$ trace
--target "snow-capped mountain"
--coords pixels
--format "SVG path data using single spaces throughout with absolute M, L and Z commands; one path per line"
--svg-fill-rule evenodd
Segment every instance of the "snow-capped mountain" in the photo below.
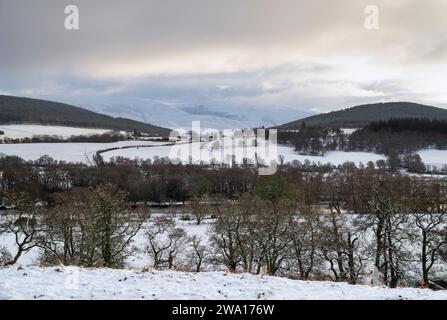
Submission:
M 271 107 L 267 106 L 263 107 L 244 107 L 228 105 L 224 105 L 208 107 L 195 105 L 189 106 L 180 105 L 144 98 L 108 98 L 106 99 L 97 99 L 75 104 L 94 111 L 104 113 L 116 117 L 124 117 L 152 124 L 169 128 L 191 128 L 192 121 L 200 121 L 203 128 L 227 129 L 257 127 L 261 126 L 270 127 L 285 123 L 292 119 L 299 118 L 310 114 L 287 107 Z

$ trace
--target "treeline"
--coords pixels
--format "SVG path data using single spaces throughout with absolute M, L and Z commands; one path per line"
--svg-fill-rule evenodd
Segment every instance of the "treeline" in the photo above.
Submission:
M 252 166 L 221 166 L 205 165 L 201 166 L 191 165 L 175 165 L 165 158 L 157 158 L 146 160 L 130 160 L 123 158 L 116 158 L 107 163 L 101 162 L 97 165 L 91 165 L 61 162 L 45 156 L 35 161 L 26 161 L 14 156 L 0 157 L 0 190 L 7 191 L 19 190 L 27 192 L 42 201 L 48 201 L 50 195 L 55 192 L 62 192 L 75 187 L 84 188 L 90 188 L 101 184 L 112 183 L 127 193 L 127 202 L 151 202 L 155 203 L 182 202 L 207 194 L 214 196 L 220 196 L 226 199 L 240 199 L 242 194 L 249 192 L 255 192 L 255 186 L 259 178 L 257 169 Z M 354 172 L 366 170 L 392 174 L 397 172 L 401 166 L 407 167 L 408 171 L 418 172 L 426 170 L 419 158 L 410 156 L 402 158 L 397 155 L 384 160 L 359 165 L 349 162 L 339 165 L 313 163 L 309 161 L 300 162 L 296 161 L 278 166 L 278 175 L 284 177 L 287 181 L 301 187 L 303 194 L 307 194 L 307 189 L 312 190 L 312 185 L 318 183 L 320 189 L 325 177 L 333 174 Z M 310 178 L 312 183 L 301 185 L 301 180 Z
M 431 119 L 426 119 L 410 118 L 408 119 L 392 119 L 384 121 L 373 122 L 366 127 L 365 129 L 369 131 L 376 132 L 381 131 L 402 132 L 406 131 L 427 132 L 438 133 L 447 135 L 447 120 Z
M 280 130 L 278 133 L 278 143 L 283 144 L 293 145 L 298 153 L 306 155 L 324 155 L 327 151 L 338 150 L 343 150 L 347 148 L 348 137 L 344 134 L 342 130 L 336 128 L 318 127 L 307 127 L 305 123 L 303 123 L 300 129 L 287 131 Z
M 13 138 L 5 137 L 0 140 L 0 143 L 9 144 L 36 143 L 101 143 L 111 143 L 121 141 L 126 141 L 132 139 L 132 137 L 128 135 L 124 135 L 118 132 L 109 132 L 101 134 L 81 135 L 75 135 L 65 138 L 60 136 L 54 135 L 33 135 L 32 137 L 18 138 Z
M 25 161 L 17 157 L 6 157 L 0 158 L 0 171 L 2 175 L 0 181 L 0 190 L 15 190 L 26 191 L 42 201 L 47 201 L 52 193 L 64 191 L 75 187 L 88 188 L 107 183 L 111 183 L 128 193 L 127 201 L 132 202 L 144 201 L 157 203 L 172 202 L 183 202 L 195 196 L 199 196 L 206 193 L 213 194 L 219 194 L 227 198 L 237 198 L 243 193 L 254 190 L 254 184 L 257 178 L 257 170 L 253 168 L 244 169 L 244 168 L 229 167 L 213 170 L 209 167 L 203 167 L 191 165 L 172 165 L 168 159 L 158 158 L 151 160 L 132 161 L 121 158 L 96 166 L 59 162 L 45 155 L 36 161 Z
M 394 150 L 400 153 L 410 152 L 425 148 L 447 149 L 447 120 L 415 119 L 392 119 L 386 121 L 374 122 L 362 129 L 355 131 L 349 138 L 349 148 L 352 150 L 360 150 L 373 151 L 383 153 L 388 153 Z

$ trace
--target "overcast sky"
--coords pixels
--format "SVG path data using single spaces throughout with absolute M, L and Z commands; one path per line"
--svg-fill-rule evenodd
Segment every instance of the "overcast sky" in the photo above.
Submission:
M 143 97 L 192 106 L 199 104 L 212 108 L 214 104 L 228 104 L 244 106 L 288 106 L 300 110 L 327 111 L 369 102 L 405 100 L 447 107 L 447 0 L 441 0 L 238 0 L 139 0 L 123 1 L 101 0 L 39 0 L 0 0 L 0 93 L 71 101 L 104 97 Z M 77 5 L 80 12 L 80 29 L 68 31 L 64 26 L 64 7 L 71 4 Z M 379 9 L 379 30 L 365 29 L 365 7 L 376 4 Z

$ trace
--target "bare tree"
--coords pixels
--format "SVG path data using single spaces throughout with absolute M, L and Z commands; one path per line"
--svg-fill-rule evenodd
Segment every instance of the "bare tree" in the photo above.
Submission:
M 89 205 L 89 213 L 91 217 L 88 218 L 88 226 L 93 234 L 91 235 L 95 246 L 95 250 L 98 255 L 99 263 L 103 263 L 104 267 L 112 267 L 122 265 L 127 254 L 134 237 L 135 237 L 148 217 L 148 211 L 144 209 L 131 212 L 126 206 L 126 194 L 113 185 L 109 184 L 99 186 L 93 190 L 91 202 Z
M 5 263 L 5 265 L 12 265 L 16 264 L 20 257 L 25 253 L 38 246 L 41 238 L 39 236 L 42 230 L 39 221 L 43 208 L 36 201 L 28 195 L 23 193 L 6 193 L 7 202 L 15 208 L 14 213 L 7 216 L 7 220 L 2 227 L 5 231 L 14 235 L 14 238 L 16 247 L 16 251 L 11 260 Z
M 162 216 L 156 218 L 146 231 L 146 235 L 148 242 L 147 251 L 153 260 L 153 264 L 154 268 L 160 268 L 166 260 L 167 251 L 171 244 L 167 238 L 167 234 L 170 230 L 174 228 L 174 222 L 172 219 Z
M 176 263 L 175 261 L 176 259 L 179 255 L 185 244 L 187 239 L 187 235 L 184 229 L 179 228 L 175 228 L 168 233 L 168 237 L 171 244 L 168 249 L 168 254 L 167 265 L 168 269 L 172 269 L 176 267 Z
M 429 281 L 429 273 L 436 262 L 440 259 L 443 248 L 447 246 L 447 239 L 444 232 L 447 215 L 442 205 L 447 200 L 445 195 L 442 191 L 440 184 L 436 182 L 414 181 L 413 185 L 411 203 L 412 221 L 416 227 L 419 234 L 414 238 L 420 246 L 420 256 L 423 285 L 428 285 Z
M 406 250 L 405 243 L 408 239 L 408 210 L 404 200 L 401 196 L 401 190 L 408 185 L 408 180 L 402 179 L 398 176 L 394 178 L 391 176 L 376 176 L 374 181 L 370 185 L 367 193 L 363 194 L 366 199 L 367 206 L 366 211 L 368 214 L 364 216 L 363 226 L 365 231 L 369 230 L 373 230 L 375 244 L 374 255 L 374 263 L 378 270 L 382 272 L 384 283 L 395 288 L 404 276 L 405 270 L 404 265 L 410 261 L 410 252 Z
M 60 262 L 65 265 L 80 264 L 85 247 L 87 237 L 84 233 L 85 229 L 80 227 L 84 225 L 81 220 L 89 218 L 88 205 L 89 199 L 91 192 L 87 189 L 74 189 L 67 192 L 54 194 L 52 200 L 53 204 L 43 215 L 42 221 L 45 231 L 41 238 L 40 247 L 44 250 L 40 261 L 45 264 L 53 264 Z
M 154 222 L 146 229 L 146 236 L 148 243 L 146 250 L 153 260 L 153 266 L 156 268 L 166 267 L 170 269 L 175 267 L 175 260 L 185 242 L 186 234 L 184 230 L 180 228 L 176 228 L 174 220 L 166 216 L 156 217 Z
M 290 252 L 290 257 L 292 265 L 298 270 L 299 278 L 303 280 L 307 280 L 311 274 L 319 264 L 318 257 L 318 249 L 320 246 L 321 233 L 320 228 L 320 215 L 311 207 L 305 206 L 300 209 L 300 213 L 291 226 L 292 234 L 292 240 Z
M 237 206 L 224 202 L 222 202 L 215 207 L 216 216 L 217 218 L 215 224 L 213 225 L 210 237 L 210 241 L 213 251 L 213 259 L 215 263 L 225 265 L 231 272 L 235 272 L 241 261 L 240 244 L 238 240 L 238 235 L 242 227 L 243 216 Z
M 359 233 L 357 229 L 352 222 L 348 220 L 349 216 L 333 212 L 331 214 L 322 216 L 321 239 L 321 252 L 325 260 L 328 262 L 335 281 L 343 281 L 348 280 L 350 284 L 355 284 L 362 270 L 363 264 L 366 259 L 359 250 L 359 244 L 360 240 Z
M 440 258 L 440 254 L 444 246 L 447 246 L 447 239 L 443 231 L 446 219 L 446 214 L 442 213 L 437 214 L 435 213 L 417 213 L 413 215 L 415 224 L 419 230 L 420 234 L 421 253 L 420 254 L 422 275 L 424 284 L 428 286 L 429 280 L 429 274 L 433 266 Z
M 287 200 L 283 200 L 276 203 L 270 203 L 264 202 L 264 206 L 260 206 L 256 216 L 256 226 L 258 246 L 260 250 L 260 254 L 261 264 L 266 264 L 268 275 L 275 275 L 283 264 L 283 261 L 288 257 L 288 247 L 293 241 L 293 231 L 291 231 L 291 227 L 293 220 L 293 206 L 291 202 Z
M 193 265 L 194 269 L 196 272 L 200 272 L 202 270 L 202 266 L 208 253 L 207 247 L 203 244 L 203 239 L 197 235 L 193 235 L 193 236 L 189 238 L 190 246 L 191 249 L 189 255 L 188 253 L 189 263 Z
M 212 209 L 211 200 L 209 196 L 205 194 L 200 197 L 197 198 L 193 198 L 190 202 L 188 206 L 188 209 L 196 219 L 197 225 L 200 225 L 206 217 L 208 215 L 209 215 Z

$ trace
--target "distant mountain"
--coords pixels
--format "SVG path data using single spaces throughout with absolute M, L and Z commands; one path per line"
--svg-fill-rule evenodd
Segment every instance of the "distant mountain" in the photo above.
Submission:
M 407 102 L 391 102 L 389 103 L 382 103 L 362 105 L 338 111 L 316 115 L 284 124 L 278 127 L 281 129 L 296 129 L 300 127 L 304 121 L 307 126 L 320 126 L 344 128 L 360 128 L 365 126 L 374 121 L 393 119 L 409 118 L 447 119 L 447 109 Z
M 26 123 L 33 124 L 56 125 L 90 128 L 131 131 L 136 130 L 147 133 L 152 135 L 165 136 L 169 135 L 170 130 L 165 128 L 125 118 L 114 118 L 110 116 L 94 112 L 70 105 L 62 103 L 36 99 L 0 95 L 0 124 L 22 124 Z
M 144 98 L 133 98 L 112 97 L 108 98 L 102 98 L 85 101 L 71 101 L 71 104 L 80 105 L 93 111 L 116 116 L 124 116 L 132 119 L 170 128 L 181 128 L 186 129 L 191 128 L 192 121 L 200 121 L 202 128 L 228 129 L 241 128 L 250 128 L 262 126 L 269 127 L 275 126 L 285 122 L 289 119 L 296 118 L 309 115 L 293 108 L 281 106 L 269 107 L 236 106 L 228 104 L 224 105 L 202 106 L 204 105 L 186 105 L 182 103 L 170 103 Z

